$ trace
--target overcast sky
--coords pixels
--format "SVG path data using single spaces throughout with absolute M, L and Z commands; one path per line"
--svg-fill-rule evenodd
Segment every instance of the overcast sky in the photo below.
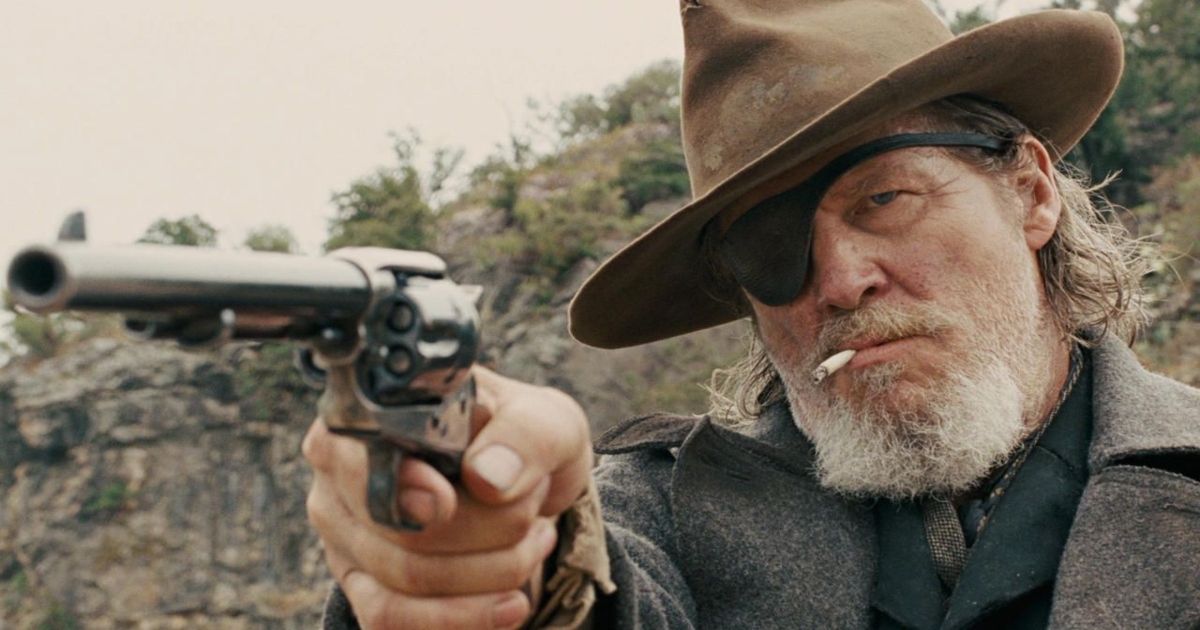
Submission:
M 5 2 L 0 7 L 0 261 L 6 261 L 20 244 L 52 239 L 61 218 L 73 208 L 86 208 L 93 242 L 130 242 L 156 218 L 198 214 L 219 228 L 223 246 L 237 245 L 249 229 L 269 222 L 289 225 L 309 253 L 316 253 L 332 214 L 331 193 L 392 160 L 389 131 L 415 127 L 429 143 L 465 147 L 470 165 L 522 125 L 527 97 L 553 101 L 571 94 L 596 92 L 654 61 L 680 57 L 682 45 L 675 0 L 569 0 L 326 2 L 303 0 L 104 0 L 69 2 Z M 1034 0 L 1009 0 L 1001 5 L 1001 15 L 1045 3 Z M 943 1 L 951 9 L 973 6 L 974 0 Z

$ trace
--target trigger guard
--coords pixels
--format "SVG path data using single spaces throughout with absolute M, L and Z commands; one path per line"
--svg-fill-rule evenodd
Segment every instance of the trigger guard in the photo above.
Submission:
M 368 457 L 367 502 L 370 515 L 378 523 L 398 530 L 415 532 L 422 530 L 422 525 L 405 517 L 399 507 L 397 492 L 397 475 L 404 456 L 403 452 L 393 444 L 380 439 L 366 439 Z

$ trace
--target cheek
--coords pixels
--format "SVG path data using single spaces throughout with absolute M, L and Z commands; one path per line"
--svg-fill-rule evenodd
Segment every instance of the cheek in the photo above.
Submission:
M 943 220 L 928 222 L 896 242 L 890 256 L 891 264 L 890 274 L 906 293 L 919 299 L 936 301 L 966 299 L 982 284 L 1013 274 L 1015 265 L 1028 264 L 1028 252 L 1021 250 L 1017 232 L 1010 226 L 993 224 L 987 220 L 971 221 L 960 209 L 957 215 L 949 215 Z
M 771 347 L 777 347 L 790 340 L 794 333 L 777 311 L 784 309 L 755 307 L 756 323 L 761 339 Z
M 815 338 L 815 326 L 811 318 L 806 315 L 803 308 L 803 300 L 798 300 L 789 305 L 781 307 L 771 307 L 756 303 L 752 304 L 755 315 L 755 321 L 760 337 L 777 361 L 792 365 L 803 356 L 804 349 L 811 347 Z
M 920 300 L 934 300 L 942 298 L 948 285 L 953 285 L 956 276 L 969 272 L 975 263 L 969 249 L 961 246 L 963 235 L 950 232 L 943 231 L 935 235 L 911 236 L 895 247 L 888 257 L 891 262 L 889 275 L 905 294 Z

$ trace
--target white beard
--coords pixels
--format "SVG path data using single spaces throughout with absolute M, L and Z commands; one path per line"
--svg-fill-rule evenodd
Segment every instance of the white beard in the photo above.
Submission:
M 1001 313 L 954 315 L 924 304 L 903 310 L 872 306 L 828 324 L 815 349 L 821 356 L 808 360 L 771 358 L 783 380 L 795 422 L 815 446 L 817 477 L 826 488 L 852 496 L 907 499 L 930 494 L 946 496 L 969 490 L 1012 454 L 1027 432 L 1027 418 L 1034 414 L 1041 398 L 1036 393 L 1048 382 L 1051 368 L 1046 346 L 1034 331 L 1041 330 L 1041 317 L 1035 302 L 1016 301 Z M 904 360 L 865 368 L 849 374 L 851 394 L 843 398 L 827 387 L 812 384 L 811 368 L 841 341 L 869 331 L 887 335 L 958 333 L 960 340 L 966 332 L 973 342 L 965 345 L 935 384 L 900 383 Z M 900 387 L 915 388 L 917 393 L 906 398 Z
M 856 406 L 837 398 L 829 404 L 804 404 L 798 400 L 796 383 L 785 382 L 793 415 L 816 449 L 818 476 L 823 486 L 848 495 L 906 499 L 926 494 L 951 495 L 968 489 L 1009 456 L 1025 433 L 1022 410 L 1023 395 L 1009 370 L 996 361 L 974 365 L 970 370 L 951 374 L 919 411 L 893 411 L 870 399 Z M 879 381 L 888 381 L 887 375 L 881 373 Z

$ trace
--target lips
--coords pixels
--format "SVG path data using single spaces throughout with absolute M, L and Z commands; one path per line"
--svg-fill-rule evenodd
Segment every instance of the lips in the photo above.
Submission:
M 892 338 L 862 338 L 855 340 L 840 347 L 843 349 L 852 349 L 860 352 L 876 346 L 882 345 L 907 338 L 908 337 L 896 337 Z
M 876 364 L 900 359 L 905 355 L 908 346 L 918 341 L 919 337 L 915 336 L 907 336 L 887 339 L 862 339 L 854 341 L 844 347 L 858 351 L 847 366 L 852 369 L 865 367 Z

